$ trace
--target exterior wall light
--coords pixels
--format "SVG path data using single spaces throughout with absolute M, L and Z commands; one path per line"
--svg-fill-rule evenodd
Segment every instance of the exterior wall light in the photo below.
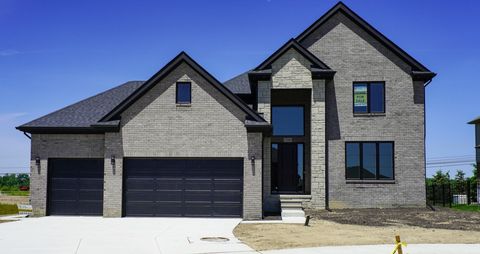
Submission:
M 35 163 L 37 167 L 40 166 L 40 157 L 36 156 L 38 157 L 35 157 Z
M 114 166 L 115 164 L 115 155 L 112 155 L 111 158 L 111 165 Z
M 250 159 L 253 163 L 254 162 L 256 158 L 255 157 L 253 154 Z

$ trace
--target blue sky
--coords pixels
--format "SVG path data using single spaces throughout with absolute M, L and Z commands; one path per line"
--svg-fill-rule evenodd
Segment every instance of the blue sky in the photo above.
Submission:
M 179 1 L 71 1 L 0 0 L 0 113 L 0 171 L 27 171 L 30 150 L 28 139 L 13 127 L 129 80 L 146 80 L 183 49 L 222 82 L 260 63 L 290 38 L 297 36 L 338 1 L 322 0 L 301 1 L 297 0 Z M 433 161 L 438 159 L 473 160 L 474 129 L 467 122 L 480 114 L 480 83 L 476 77 L 480 70 L 480 1 L 400 0 L 396 1 L 364 0 L 343 1 L 351 8 L 390 39 L 433 71 L 439 74 L 427 88 L 427 160 Z M 442 168 L 452 172 L 461 168 L 470 173 L 469 165 Z M 427 168 L 428 176 L 438 168 Z

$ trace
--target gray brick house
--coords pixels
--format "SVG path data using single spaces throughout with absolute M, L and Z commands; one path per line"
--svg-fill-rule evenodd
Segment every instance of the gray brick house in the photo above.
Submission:
M 340 2 L 294 39 L 289 40 L 258 66 L 222 84 L 185 53 L 181 53 L 146 81 L 131 81 L 17 127 L 21 131 L 31 134 L 31 201 L 35 215 L 102 215 L 108 217 L 135 216 L 193 216 L 242 217 L 246 219 L 261 219 L 265 214 L 281 212 L 286 216 L 305 208 L 421 207 L 425 205 L 425 87 L 435 75 L 352 11 Z
M 480 117 L 478 117 L 473 120 L 467 123 L 470 124 L 471 124 L 475 126 L 475 144 L 476 158 L 476 162 L 477 170 L 480 165 Z M 480 193 L 480 177 L 477 173 L 477 193 Z M 480 203 L 480 195 L 477 194 L 477 203 Z

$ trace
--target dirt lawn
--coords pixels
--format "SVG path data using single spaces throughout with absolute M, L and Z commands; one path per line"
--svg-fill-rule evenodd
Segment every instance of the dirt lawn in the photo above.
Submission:
M 324 246 L 347 245 L 384 244 L 393 244 L 395 235 L 400 235 L 403 241 L 411 244 L 418 243 L 480 243 L 480 213 L 455 211 L 450 209 L 443 209 L 435 211 L 423 209 L 360 209 L 356 210 L 336 210 L 331 212 L 323 211 L 306 211 L 312 218 L 309 227 L 296 224 L 239 224 L 234 231 L 235 236 L 256 250 L 262 250 Z

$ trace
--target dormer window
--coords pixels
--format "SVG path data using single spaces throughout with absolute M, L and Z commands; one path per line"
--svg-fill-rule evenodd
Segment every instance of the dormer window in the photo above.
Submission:
M 184 105 L 187 104 L 191 104 L 191 83 L 189 82 L 177 82 L 176 87 L 176 104 L 180 104 Z

